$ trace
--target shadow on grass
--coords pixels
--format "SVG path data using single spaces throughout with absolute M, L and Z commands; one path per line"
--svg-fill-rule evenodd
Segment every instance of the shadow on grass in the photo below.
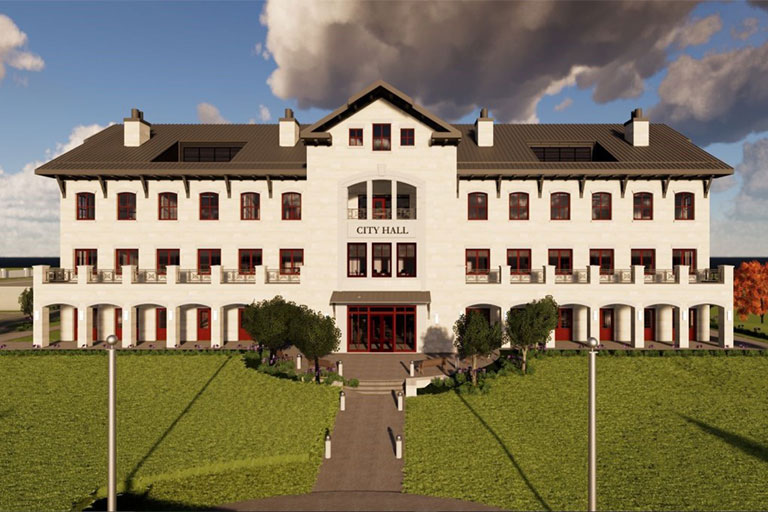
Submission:
M 707 433 L 719 438 L 731 445 L 739 449 L 743 452 L 764 462 L 768 462 L 768 447 L 743 436 L 719 428 L 682 414 L 679 414 L 682 418 L 696 426 Z
M 133 495 L 129 492 L 133 487 L 133 479 L 139 470 L 165 439 L 172 431 L 179 422 L 191 409 L 194 404 L 203 394 L 219 374 L 227 363 L 228 363 L 234 358 L 231 356 L 226 359 L 202 387 L 177 417 L 169 426 L 144 456 L 136 465 L 126 477 L 126 486 L 129 491 L 128 496 Z
M 218 510 L 214 508 L 191 505 L 180 502 L 161 500 L 156 499 L 148 496 L 150 490 L 143 493 L 135 493 L 131 492 L 118 494 L 116 506 L 117 510 L 146 511 L 197 510 Z M 85 511 L 107 511 L 107 498 L 102 498 L 92 503 Z
M 514 466 L 526 485 L 540 504 L 548 511 L 552 510 L 548 504 L 533 485 L 512 454 L 498 435 L 474 409 L 460 394 L 456 393 L 456 395 L 485 428 L 494 438 L 504 451 L 508 458 Z

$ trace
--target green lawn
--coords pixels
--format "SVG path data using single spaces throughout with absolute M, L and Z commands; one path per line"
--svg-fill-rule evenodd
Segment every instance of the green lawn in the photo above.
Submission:
M 49 329 L 49 343 L 59 342 L 61 338 L 60 325 L 60 321 L 50 322 Z M 29 342 L 33 341 L 33 335 L 29 335 L 9 340 L 7 341 L 11 342 Z
M 768 502 L 768 395 L 764 389 L 768 378 L 768 357 L 647 357 L 639 358 L 598 356 L 598 509 L 607 510 L 763 510 Z M 587 357 L 552 356 L 536 360 L 534 375 L 499 377 L 488 395 L 459 395 L 453 392 L 407 399 L 404 490 L 411 493 L 467 499 L 511 509 L 546 510 L 584 510 L 587 505 Z
M 310 492 L 322 459 L 322 441 L 326 428 L 332 429 L 337 405 L 338 389 L 277 379 L 246 368 L 240 355 L 217 354 L 167 355 L 158 354 L 118 355 L 118 480 L 138 494 L 150 491 L 144 499 L 155 508 L 210 507 L 222 503 L 274 495 Z M 17 356 L 5 353 L 0 359 L 0 510 L 65 510 L 94 491 L 106 485 L 107 455 L 106 420 L 106 359 L 104 351 L 89 355 L 60 354 Z

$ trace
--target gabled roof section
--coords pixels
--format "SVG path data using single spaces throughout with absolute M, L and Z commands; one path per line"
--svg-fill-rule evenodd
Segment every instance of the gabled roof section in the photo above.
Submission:
M 346 105 L 342 106 L 310 126 L 302 130 L 300 136 L 305 144 L 318 145 L 331 145 L 331 136 L 328 130 L 368 105 L 379 99 L 383 99 L 404 112 L 420 121 L 433 129 L 431 143 L 439 145 L 457 145 L 461 140 L 461 132 L 453 126 L 415 103 L 411 97 L 384 81 L 378 80 L 357 94 L 349 98 Z

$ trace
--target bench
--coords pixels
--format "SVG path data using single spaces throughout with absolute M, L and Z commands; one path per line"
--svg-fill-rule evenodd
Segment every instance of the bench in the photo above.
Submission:
M 416 364 L 418 373 L 422 374 L 424 368 L 437 367 L 442 369 L 447 360 L 447 357 L 438 357 L 440 358 L 435 358 L 417 361 L 414 363 Z

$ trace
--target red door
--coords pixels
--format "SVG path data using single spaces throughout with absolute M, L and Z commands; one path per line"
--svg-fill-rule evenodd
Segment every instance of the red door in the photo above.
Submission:
M 373 219 L 384 219 L 388 218 L 386 207 L 386 197 L 380 196 L 373 196 Z
M 655 341 L 655 310 L 652 308 L 645 308 L 644 313 L 644 339 L 647 341 Z
M 74 323 L 73 321 L 74 327 L 73 340 L 78 342 L 78 308 L 74 308 Z
M 115 327 L 114 325 L 115 336 L 119 339 L 117 340 L 122 340 L 122 321 L 123 323 L 122 308 L 115 308 Z
M 613 309 L 600 309 L 600 341 L 614 341 L 614 313 Z
M 689 341 L 697 341 L 697 334 L 696 330 L 697 324 L 697 310 L 694 308 L 690 308 L 688 318 L 689 316 Z
M 197 341 L 207 340 L 211 340 L 211 329 L 210 325 L 211 315 L 211 308 L 197 308 Z
M 558 311 L 558 322 L 555 331 L 555 341 L 569 341 L 573 339 L 573 334 L 572 330 L 573 322 L 573 310 L 569 308 L 560 308 Z
M 96 341 L 97 339 L 98 341 L 98 307 L 93 307 L 92 310 L 92 340 Z
M 371 313 L 371 339 L 370 352 L 394 352 L 394 310 L 390 311 Z
M 165 341 L 167 338 L 167 312 L 166 308 L 156 308 L 156 341 Z
M 251 338 L 247 330 L 243 326 L 243 318 L 244 308 L 238 308 L 238 341 L 251 341 Z

